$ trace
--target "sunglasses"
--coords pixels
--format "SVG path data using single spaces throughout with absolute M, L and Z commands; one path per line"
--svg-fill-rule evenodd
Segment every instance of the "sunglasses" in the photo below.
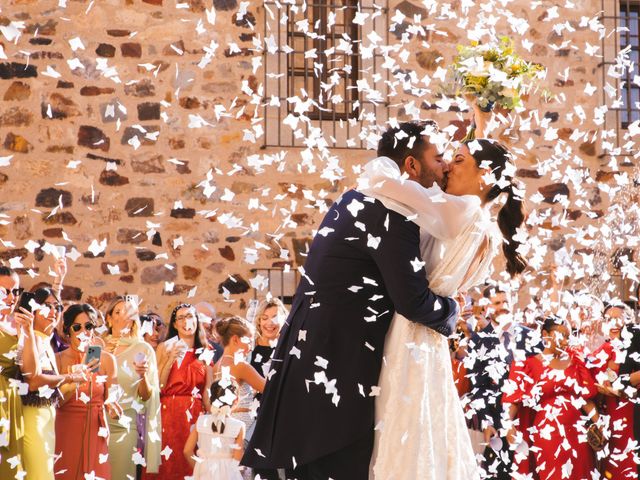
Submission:
M 20 287 L 21 288 L 15 288 L 10 290 L 3 287 L 0 287 L 0 294 L 2 294 L 6 297 L 7 296 L 11 293 L 14 297 L 18 297 L 24 292 L 24 288 Z
M 63 305 L 62 305 L 58 303 L 45 303 L 44 305 L 49 309 L 58 313 L 62 313 L 62 312 L 64 309 Z
M 88 322 L 83 325 L 81 324 L 72 324 L 70 328 L 76 333 L 83 329 L 88 332 L 92 331 L 95 327 L 96 326 L 92 323 Z

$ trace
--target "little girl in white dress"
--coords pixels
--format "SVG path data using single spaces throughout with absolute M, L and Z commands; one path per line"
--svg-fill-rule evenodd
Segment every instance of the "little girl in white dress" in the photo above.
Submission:
M 244 422 L 231 417 L 231 412 L 238 400 L 238 394 L 237 385 L 229 378 L 223 378 L 212 384 L 210 389 L 211 413 L 200 415 L 194 428 L 191 432 L 184 447 L 184 454 L 187 460 L 194 468 L 193 479 L 201 479 L 242 480 L 239 462 L 243 455 L 243 445 L 245 430 Z M 193 455 L 197 445 L 197 455 Z

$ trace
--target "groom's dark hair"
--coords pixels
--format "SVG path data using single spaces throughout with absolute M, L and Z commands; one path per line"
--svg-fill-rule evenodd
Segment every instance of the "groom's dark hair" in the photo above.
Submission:
M 397 127 L 390 127 L 382 135 L 377 148 L 377 156 L 385 156 L 394 160 L 401 169 L 403 168 L 405 159 L 409 156 L 419 158 L 425 149 L 430 145 L 428 136 L 423 133 L 427 127 L 437 131 L 437 124 L 431 120 L 423 121 L 412 121 L 400 123 Z

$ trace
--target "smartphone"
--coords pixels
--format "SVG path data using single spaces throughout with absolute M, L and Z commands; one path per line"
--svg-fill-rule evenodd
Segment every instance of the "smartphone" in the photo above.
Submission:
M 135 306 L 136 308 L 137 309 L 139 305 L 139 299 L 138 295 L 125 295 L 125 302 L 126 302 Z
M 96 358 L 100 362 L 101 350 L 102 348 L 99 346 L 88 346 L 87 353 L 85 357 L 84 363 L 87 364 Z M 92 372 L 97 373 L 99 369 L 99 362 L 92 370 Z
M 25 291 L 21 295 L 17 306 L 16 307 L 16 311 L 20 312 L 20 307 L 21 307 L 30 312 L 33 313 L 33 310 L 31 304 L 31 300 L 35 300 L 35 294 L 31 292 Z
M 145 362 L 146 360 L 146 356 L 144 352 L 137 352 L 135 356 L 134 357 L 134 363 L 139 364 L 141 364 Z

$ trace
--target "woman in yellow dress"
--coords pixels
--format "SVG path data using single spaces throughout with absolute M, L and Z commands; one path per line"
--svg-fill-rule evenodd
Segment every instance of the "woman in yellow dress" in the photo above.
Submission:
M 138 306 L 134 300 L 119 296 L 111 302 L 106 311 L 105 316 L 110 335 L 106 338 L 107 350 L 115 355 L 117 364 L 117 380 L 121 390 L 120 404 L 124 413 L 117 419 L 108 419 L 110 432 L 109 445 L 109 459 L 111 466 L 113 480 L 126 480 L 129 476 L 136 479 L 136 464 L 145 465 L 147 473 L 157 473 L 160 465 L 161 437 L 161 426 L 158 372 L 155 353 L 152 347 L 143 340 L 140 331 L 138 312 Z M 136 417 L 138 413 L 146 413 L 145 452 L 137 452 L 138 431 Z
M 35 336 L 33 328 L 33 314 L 23 309 L 14 311 L 17 300 L 21 292 L 18 275 L 11 269 L 5 266 L 0 266 L 0 478 L 5 479 L 17 478 L 24 472 L 22 454 L 23 450 L 24 424 L 22 410 L 22 404 L 18 391 L 18 382 L 21 378 L 20 367 L 18 361 L 18 346 L 21 345 L 21 362 L 33 371 L 36 365 L 35 348 Z M 10 317 L 13 313 L 13 324 Z
M 55 422 L 56 406 L 61 397 L 58 387 L 70 383 L 82 383 L 86 381 L 85 366 L 80 366 L 74 373 L 58 374 L 54 353 L 50 343 L 53 332 L 59 320 L 63 308 L 56 294 L 49 288 L 40 288 L 33 293 L 25 292 L 22 296 L 28 296 L 29 306 L 33 312 L 38 368 L 31 368 L 23 362 L 22 369 L 24 381 L 28 383 L 28 393 L 22 397 L 24 426 L 23 455 L 23 463 L 27 478 L 35 480 L 54 480 L 55 436 Z

